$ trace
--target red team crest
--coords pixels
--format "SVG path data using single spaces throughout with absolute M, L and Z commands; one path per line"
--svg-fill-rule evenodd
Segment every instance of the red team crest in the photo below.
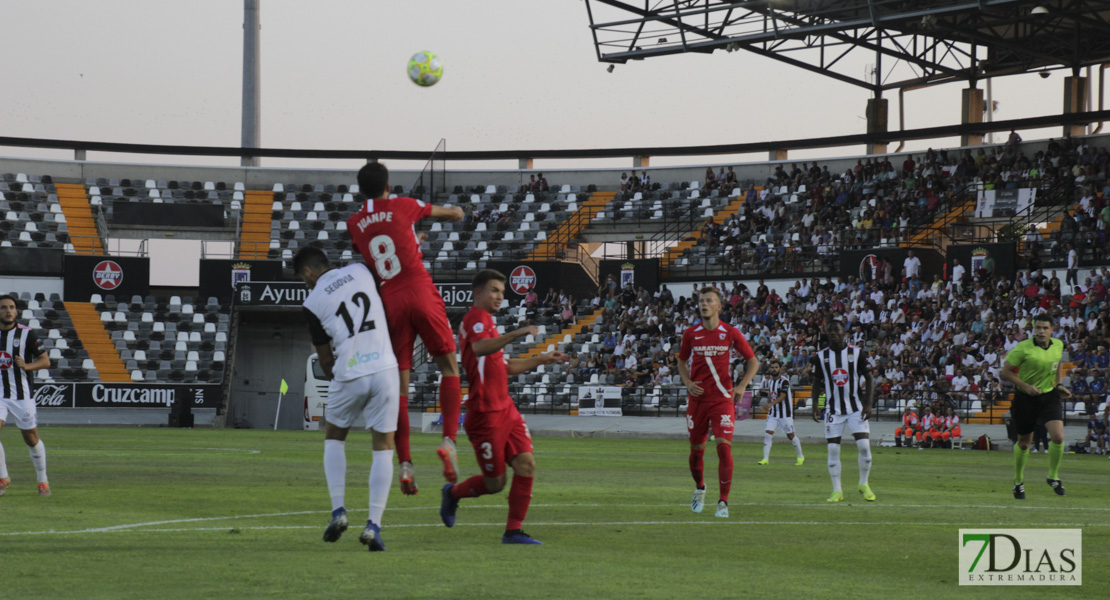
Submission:
M 530 267 L 521 265 L 515 268 L 511 273 L 509 282 L 511 291 L 520 295 L 525 295 L 531 288 L 535 287 L 537 280 L 536 274 Z
M 93 275 L 94 283 L 100 288 L 104 290 L 114 290 L 123 282 L 123 270 L 118 264 L 110 260 L 105 260 L 97 264 L 93 271 Z
M 832 374 L 833 383 L 837 386 L 840 387 L 847 385 L 849 377 L 848 371 L 842 368 L 838 368 L 833 371 Z
M 6 370 L 11 368 L 13 363 L 13 359 L 10 353 L 4 351 L 0 351 L 0 370 Z

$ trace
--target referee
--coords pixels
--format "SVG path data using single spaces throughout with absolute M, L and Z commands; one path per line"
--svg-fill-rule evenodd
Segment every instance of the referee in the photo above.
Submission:
M 1071 398 L 1071 392 L 1059 384 L 1064 343 L 1052 337 L 1054 325 L 1052 318 L 1045 312 L 1034 317 L 1034 336 L 1017 344 L 1006 357 L 1006 367 L 1002 369 L 1002 379 L 1013 384 L 1016 388 L 1011 413 L 1018 437 L 1014 450 L 1014 499 L 1025 500 L 1024 473 L 1035 426 L 1043 421 L 1050 438 L 1048 446 L 1049 466 L 1047 481 L 1057 495 L 1063 496 L 1066 492 L 1057 476 L 1064 451 L 1063 436 L 1063 414 L 1061 398 Z

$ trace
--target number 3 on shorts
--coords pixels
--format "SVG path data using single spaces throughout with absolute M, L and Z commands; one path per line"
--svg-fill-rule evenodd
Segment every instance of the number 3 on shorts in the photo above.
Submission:
M 482 452 L 482 457 L 487 460 L 491 459 L 493 455 L 492 450 L 492 446 L 490 442 L 485 442 L 480 445 Z
M 375 237 L 370 240 L 369 247 L 370 252 L 375 264 L 376 271 L 382 279 L 391 279 L 400 273 L 401 269 L 401 265 L 396 255 L 396 247 L 391 237 L 383 234 Z

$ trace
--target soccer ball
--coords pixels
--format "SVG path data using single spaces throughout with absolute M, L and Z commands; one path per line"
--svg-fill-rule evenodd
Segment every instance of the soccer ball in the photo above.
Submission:
M 424 87 L 428 87 L 436 84 L 441 78 L 443 71 L 442 61 L 434 54 L 430 52 L 418 52 L 408 61 L 408 74 L 411 80 L 418 85 Z

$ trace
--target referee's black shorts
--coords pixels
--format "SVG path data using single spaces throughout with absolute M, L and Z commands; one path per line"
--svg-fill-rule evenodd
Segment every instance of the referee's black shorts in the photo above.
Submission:
M 1011 410 L 1011 414 L 1017 435 L 1027 435 L 1033 433 L 1038 422 L 1045 423 L 1055 420 L 1063 420 L 1063 409 L 1059 391 L 1055 389 L 1037 396 L 1031 396 L 1016 390 Z

